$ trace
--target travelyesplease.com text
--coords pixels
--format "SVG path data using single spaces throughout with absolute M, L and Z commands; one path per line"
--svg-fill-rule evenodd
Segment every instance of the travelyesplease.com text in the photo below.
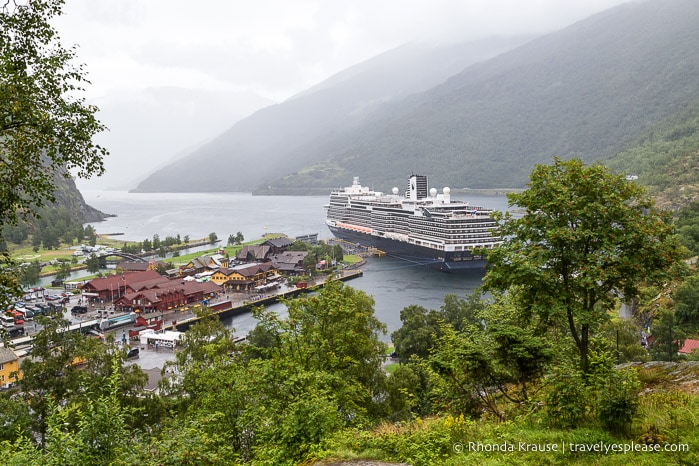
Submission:
M 627 443 L 608 443 L 604 442 L 586 443 L 571 443 L 567 442 L 555 443 L 534 443 L 505 441 L 500 443 L 486 443 L 476 442 L 456 443 L 453 448 L 456 453 L 475 452 L 499 452 L 503 453 L 520 452 L 534 452 L 589 453 L 615 454 L 667 452 L 689 452 L 689 444 L 675 444 L 671 443 L 661 444 L 646 444 L 633 442 Z

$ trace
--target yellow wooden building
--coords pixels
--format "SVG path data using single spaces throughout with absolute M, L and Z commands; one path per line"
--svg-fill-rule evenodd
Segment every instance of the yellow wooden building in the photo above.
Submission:
M 21 378 L 21 373 L 19 370 L 19 359 L 12 349 L 4 347 L 0 347 L 0 386 L 4 387 L 8 387 Z
M 247 291 L 251 290 L 257 286 L 263 285 L 273 280 L 279 279 L 278 269 L 275 264 L 267 262 L 267 263 L 241 265 L 233 268 L 221 268 L 217 270 L 212 274 L 210 279 L 218 285 L 223 286 L 226 291 Z

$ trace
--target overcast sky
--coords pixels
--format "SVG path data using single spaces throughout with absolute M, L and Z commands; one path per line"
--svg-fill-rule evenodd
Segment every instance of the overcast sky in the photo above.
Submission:
M 105 177 L 88 183 L 78 182 L 81 189 L 134 187 L 144 175 L 176 156 L 186 155 L 191 149 L 226 130 L 237 120 L 268 104 L 282 101 L 344 69 L 407 42 L 446 41 L 454 42 L 497 35 L 551 32 L 627 0 L 234 0 L 66 0 L 64 15 L 55 23 L 64 45 L 78 44 L 78 61 L 86 65 L 91 83 L 85 97 L 101 108 L 99 117 L 111 130 L 97 139 L 110 150 Z

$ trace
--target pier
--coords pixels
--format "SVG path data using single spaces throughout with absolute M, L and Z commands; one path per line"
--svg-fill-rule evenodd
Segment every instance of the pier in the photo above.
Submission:
M 346 281 L 363 276 L 362 270 L 345 269 L 330 276 L 323 276 L 309 282 L 307 287 L 282 290 L 272 290 L 256 295 L 252 299 L 248 294 L 236 293 L 223 294 L 215 301 L 205 300 L 205 303 L 195 304 L 192 308 L 153 312 L 142 315 L 146 320 L 157 318 L 161 323 L 158 332 L 171 331 L 185 331 L 191 326 L 199 321 L 200 317 L 196 315 L 196 309 L 207 305 L 214 314 L 223 317 L 232 316 L 251 311 L 255 307 L 272 304 L 282 300 L 292 298 L 321 289 L 325 284 L 327 280 L 335 280 Z M 80 320 L 60 329 L 61 332 L 76 332 L 87 333 L 91 331 L 96 334 L 101 330 L 105 333 L 114 333 L 117 340 L 124 338 L 117 333 L 128 335 L 134 324 L 129 318 L 129 314 L 107 316 L 107 310 L 97 310 L 105 317 L 96 319 Z M 12 340 L 12 346 L 18 350 L 23 350 L 33 345 L 34 336 L 30 334 Z M 119 326 L 108 325 L 105 329 L 105 322 L 115 321 L 119 320 Z
M 229 299 L 224 297 L 222 301 L 209 303 L 209 307 L 215 315 L 222 317 L 232 316 L 251 311 L 253 307 L 257 307 L 276 303 L 281 300 L 294 298 L 300 295 L 316 291 L 323 287 L 327 279 L 321 279 L 316 282 L 309 283 L 308 287 L 291 289 L 282 291 L 274 290 L 256 299 L 236 299 L 233 301 L 228 301 L 229 305 L 219 308 L 216 307 L 225 302 Z M 168 330 L 185 331 L 192 325 L 199 321 L 201 318 L 193 314 L 185 317 L 182 312 L 175 310 L 162 313 L 163 317 L 163 321 L 162 330 Z M 346 281 L 363 276 L 362 270 L 343 270 L 332 276 L 332 280 Z M 245 298 L 245 295 L 241 295 L 237 298 Z

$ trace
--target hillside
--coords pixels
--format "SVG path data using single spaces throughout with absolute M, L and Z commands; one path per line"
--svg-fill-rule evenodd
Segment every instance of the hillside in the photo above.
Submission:
M 394 185 L 403 186 L 407 172 L 428 173 L 433 185 L 477 188 L 522 187 L 534 163 L 548 163 L 553 156 L 579 157 L 586 161 L 607 160 L 619 152 L 639 144 L 652 129 L 693 107 L 699 83 L 699 3 L 686 0 L 656 1 L 623 5 L 591 17 L 557 33 L 542 37 L 512 51 L 467 69 L 442 85 L 399 104 L 384 108 L 383 117 L 341 139 L 329 140 L 316 150 L 317 158 L 327 161 L 271 184 L 276 187 L 345 185 L 352 175 L 359 175 L 365 183 L 387 189 Z
M 510 38 L 455 45 L 442 46 L 405 45 L 350 68 L 280 104 L 268 107 L 237 123 L 217 138 L 185 157 L 155 172 L 138 185 L 136 192 L 181 191 L 187 192 L 208 191 L 246 191 L 303 167 L 317 160 L 319 144 L 332 139 L 334 135 L 346 134 L 370 120 L 373 114 L 388 102 L 399 100 L 410 94 L 422 92 L 439 84 L 471 64 L 487 59 L 523 43 L 527 38 Z
M 64 207 L 69 214 L 72 220 L 81 223 L 94 222 L 103 220 L 108 215 L 90 206 L 85 202 L 84 198 L 76 186 L 74 179 L 71 177 L 65 178 L 59 175 L 55 176 L 55 183 L 56 189 L 54 193 L 55 199 L 53 206 L 59 206 Z
M 293 194 L 324 193 L 359 176 L 363 183 L 384 190 L 403 185 L 409 173 L 429 174 L 431 185 L 458 188 L 522 188 L 534 164 L 550 162 L 553 156 L 607 162 L 619 153 L 647 143 L 649 135 L 669 126 L 698 103 L 699 64 L 699 3 L 691 0 L 649 0 L 621 5 L 498 55 L 505 44 L 483 43 L 462 48 L 442 49 L 439 56 L 400 49 L 357 66 L 277 106 L 259 111 L 198 151 L 158 171 L 138 186 L 137 191 L 224 191 L 251 190 L 257 194 Z M 462 70 L 443 83 L 433 78 L 430 90 L 426 78 L 411 77 L 409 84 L 403 81 L 411 70 L 429 68 L 428 63 L 444 63 L 451 56 L 453 66 L 439 68 L 443 74 L 463 64 Z
M 640 144 L 618 154 L 609 161 L 608 166 L 618 172 L 638 175 L 638 182 L 646 186 L 662 206 L 675 209 L 699 200 L 699 132 L 699 104 L 673 116 L 666 121 L 644 132 Z

